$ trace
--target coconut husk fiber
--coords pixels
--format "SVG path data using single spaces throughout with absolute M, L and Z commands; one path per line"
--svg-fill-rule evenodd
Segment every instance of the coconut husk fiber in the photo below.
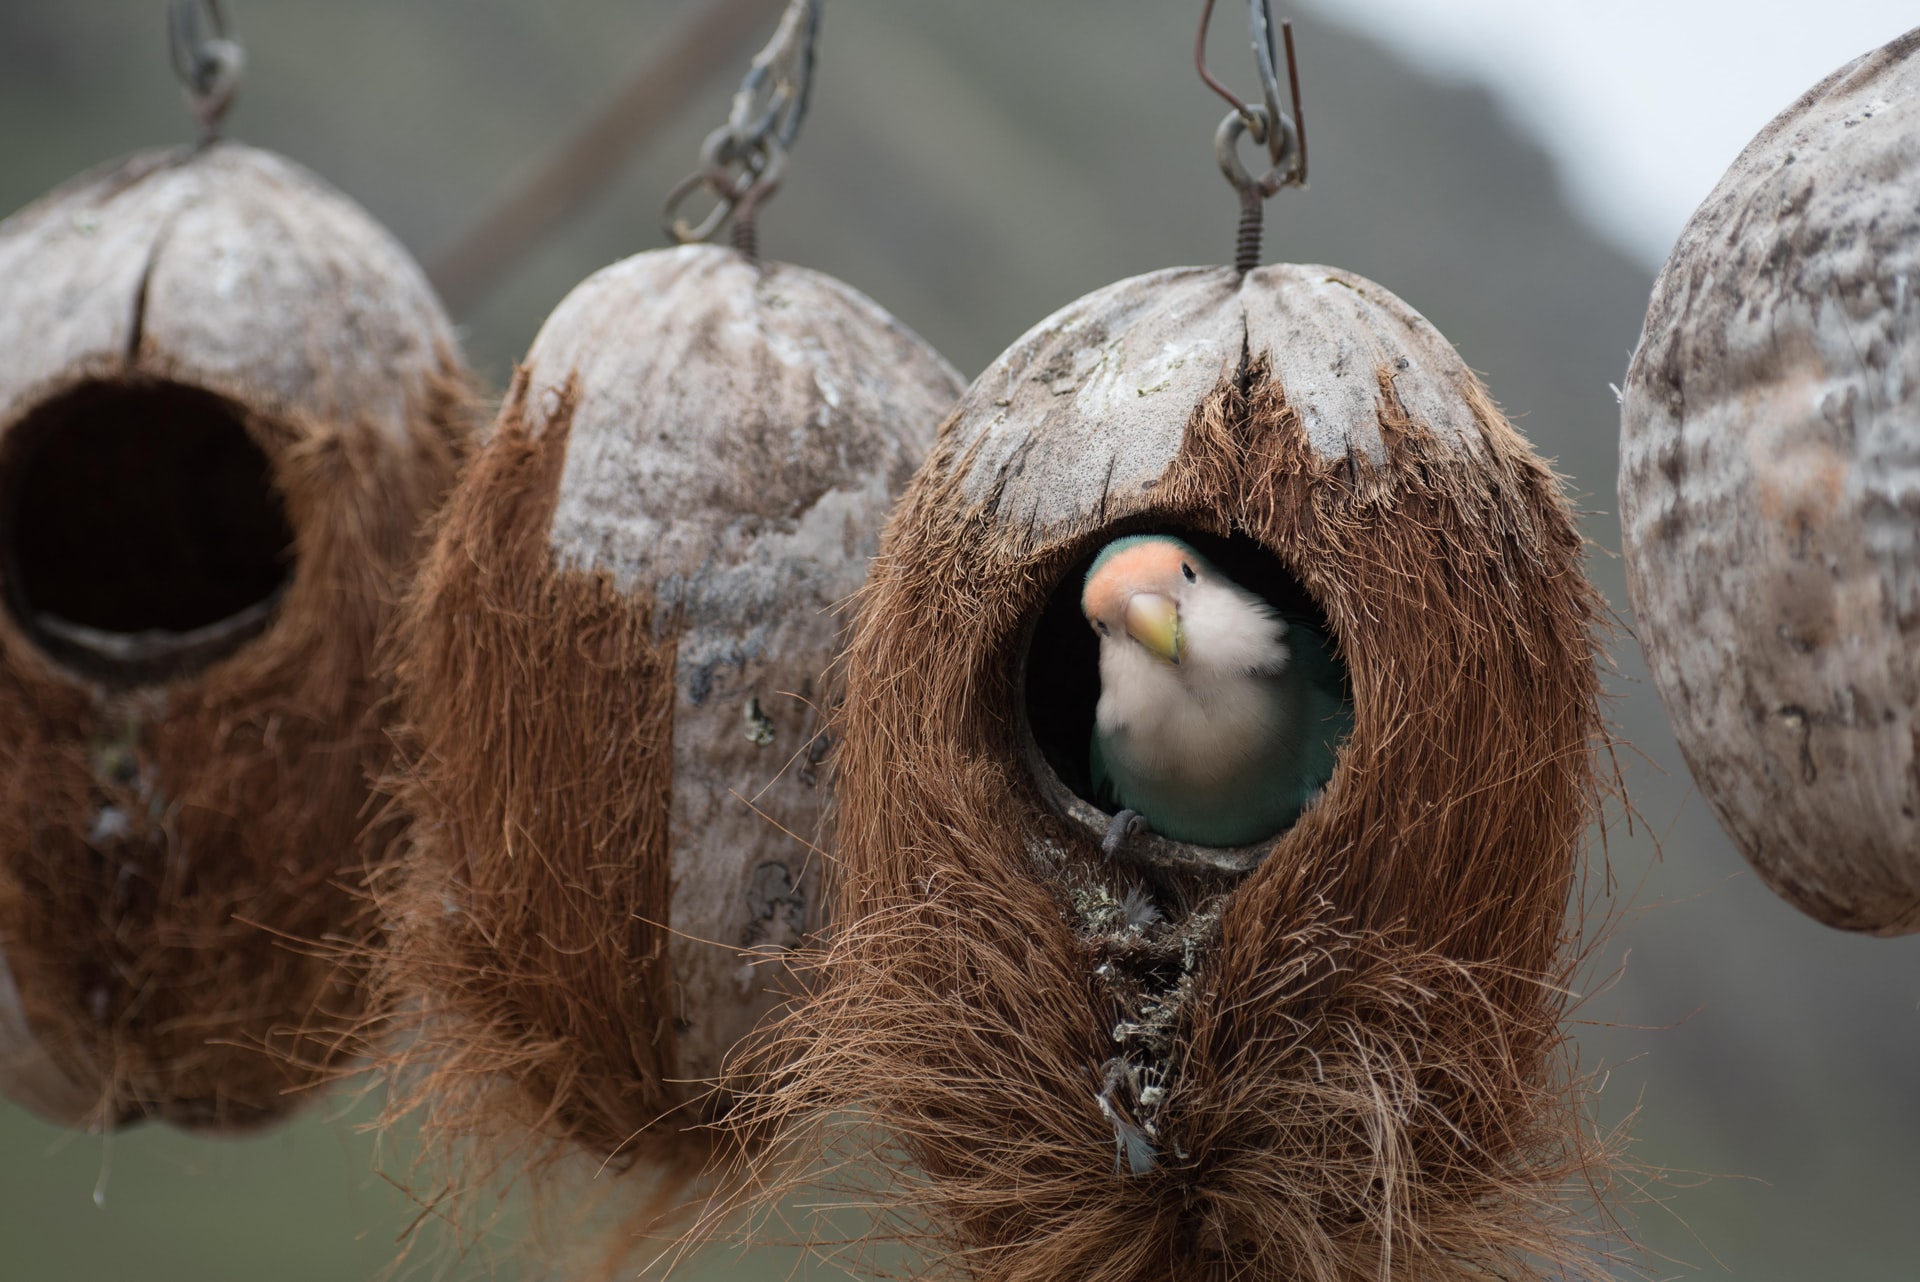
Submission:
M 490 437 L 452 496 L 399 628 L 394 654 L 406 750 L 394 793 L 416 822 L 409 848 L 375 886 L 394 935 L 381 980 L 399 1024 L 388 1041 L 394 1116 L 416 1115 L 446 1183 L 421 1195 L 462 1204 L 512 1169 L 638 1170 L 625 1186 L 667 1188 L 701 1166 L 728 1098 L 711 1087 L 722 1059 L 792 988 L 781 957 L 823 921 L 815 840 L 825 797 L 826 672 L 844 624 L 834 608 L 861 584 L 884 517 L 962 387 L 946 363 L 873 303 L 829 277 L 698 245 L 638 255 L 593 276 L 560 304 L 536 338 Z
M 733 1124 L 784 1131 L 749 1172 L 765 1198 L 857 1205 L 908 1248 L 904 1275 L 1126 1282 L 1136 1279 L 1431 1279 L 1557 1276 L 1583 1268 L 1588 1201 L 1605 1186 L 1605 1141 L 1586 1124 L 1562 1029 L 1577 946 L 1567 922 L 1584 830 L 1595 812 L 1600 598 L 1581 572 L 1582 545 L 1560 485 L 1431 325 L 1374 283 L 1324 266 L 1172 270 L 1117 283 L 1074 303 L 1029 332 L 974 383 L 890 521 L 847 651 L 833 836 L 837 926 L 809 981 L 811 996 L 737 1063 L 760 1086 Z M 1163 529 L 1287 576 L 1325 617 L 1350 675 L 1355 723 L 1328 788 L 1294 825 L 1260 849 L 1215 852 L 1171 843 L 1104 861 L 1104 821 L 1037 740 L 1086 744 L 1093 700 L 1061 666 L 1039 671 L 1044 637 L 1070 637 L 1094 663 L 1078 590 L 1090 558 L 1112 536 Z M 837 1224 L 797 1226 L 816 1243 L 844 1242 Z M 850 1243 L 841 1255 L 879 1271 L 886 1258 Z
M 387 825 L 367 830 L 371 774 L 386 760 L 373 647 L 415 555 L 418 525 L 445 490 L 469 429 L 465 375 L 446 319 L 417 266 L 360 208 L 284 158 L 222 143 L 204 149 L 143 153 L 78 178 L 0 225 L 0 636 L 0 1091 L 56 1121 L 99 1129 L 150 1117 L 219 1131 L 255 1127 L 287 1114 L 337 1058 L 365 1003 L 361 962 L 374 926 L 361 883 L 366 850 L 392 840 Z
M 1622 399 L 1620 499 L 1627 580 L 1651 674 L 1702 796 L 1766 885 L 1809 916 L 1836 928 L 1890 936 L 1920 931 L 1920 516 L 1912 502 L 1916 428 L 1920 420 L 1920 340 L 1911 292 L 1920 276 L 1920 29 L 1839 68 L 1774 119 L 1744 150 L 1686 226 L 1657 280 Z

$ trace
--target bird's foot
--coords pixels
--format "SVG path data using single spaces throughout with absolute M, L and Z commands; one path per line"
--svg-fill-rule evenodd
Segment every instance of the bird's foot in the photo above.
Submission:
M 1113 817 L 1102 842 L 1103 857 L 1110 862 L 1118 854 L 1129 838 L 1152 831 L 1150 825 L 1144 816 L 1131 809 L 1121 809 Z

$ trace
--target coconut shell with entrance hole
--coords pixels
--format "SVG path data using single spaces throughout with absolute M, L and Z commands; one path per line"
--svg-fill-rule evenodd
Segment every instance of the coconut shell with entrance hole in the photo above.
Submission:
M 781 957 L 823 922 L 816 835 L 827 794 L 827 671 L 845 623 L 838 607 L 864 580 L 882 520 L 962 386 L 945 361 L 867 298 L 821 274 L 700 245 L 642 254 L 599 272 L 563 300 L 537 336 L 490 437 L 454 492 L 403 618 L 395 653 L 408 753 L 396 794 L 417 820 L 412 848 L 377 887 L 395 936 L 383 980 L 407 1027 L 394 1042 L 395 1114 L 418 1111 L 433 1149 L 477 1141 L 450 1175 L 458 1189 L 481 1189 L 510 1157 L 683 1174 L 698 1168 L 709 1139 L 699 1128 L 729 1106 L 712 1087 L 724 1057 L 792 988 Z
M 891 519 L 849 643 L 835 807 L 836 931 L 803 1003 L 739 1067 L 771 1074 L 736 1123 L 787 1131 L 751 1171 L 773 1199 L 857 1174 L 848 1197 L 917 1249 L 926 1276 L 1074 1280 L 1480 1278 L 1583 1268 L 1581 1209 L 1605 1169 L 1564 1054 L 1569 898 L 1596 795 L 1598 598 L 1562 488 L 1432 326 L 1377 284 L 1324 266 L 1170 270 L 1114 284 L 1066 307 L 1023 337 L 974 383 Z M 1136 838 L 1108 863 L 1099 846 L 1109 818 L 1088 800 L 1086 750 L 1098 688 L 1095 641 L 1077 600 L 1090 558 L 1114 536 L 1152 530 L 1175 532 L 1286 611 L 1324 620 L 1350 676 L 1354 723 L 1329 786 L 1294 826 L 1239 851 Z
M 336 1057 L 363 1004 L 361 968 L 339 958 L 365 949 L 370 920 L 357 890 L 365 847 L 391 834 L 368 826 L 369 771 L 384 759 L 372 660 L 375 640 L 415 553 L 417 525 L 447 487 L 467 430 L 465 376 L 447 320 L 415 263 L 361 209 L 296 165 L 263 151 L 223 145 L 139 154 L 80 177 L 0 224 L 0 690 L 0 1091 L 53 1120 L 97 1128 L 150 1117 L 219 1130 L 256 1126 L 288 1113 Z
M 1620 489 L 1625 557 L 1639 638 L 1692 775 L 1724 827 L 1767 884 L 1798 909 L 1831 926 L 1889 936 L 1920 931 L 1920 460 L 1920 29 L 1839 69 L 1791 105 L 1750 143 L 1686 227 L 1658 279 L 1623 396 Z

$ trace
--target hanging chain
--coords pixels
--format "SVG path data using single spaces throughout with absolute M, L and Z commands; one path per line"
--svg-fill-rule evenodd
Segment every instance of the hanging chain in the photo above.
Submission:
M 199 145 L 204 147 L 220 139 L 222 121 L 235 96 L 244 63 L 244 49 L 236 35 L 230 32 L 221 0 L 170 0 L 167 13 L 170 51 L 173 68 L 185 90 L 189 105 L 202 130 Z
M 1205 44 L 1215 0 L 1205 0 L 1195 51 L 1195 63 L 1202 80 L 1233 106 L 1215 133 L 1215 158 L 1227 180 L 1240 195 L 1241 215 L 1236 242 L 1235 269 L 1243 275 L 1259 262 L 1263 225 L 1263 202 L 1285 186 L 1305 186 L 1307 178 L 1307 151 L 1301 112 L 1300 90 L 1291 23 L 1281 23 L 1289 81 L 1291 114 L 1281 107 L 1269 0 L 1249 0 L 1250 25 L 1263 99 L 1261 105 L 1247 105 L 1210 73 L 1205 60 Z M 1266 147 L 1269 166 L 1267 172 L 1256 179 L 1241 160 L 1237 145 L 1244 134 Z
M 746 258 L 758 260 L 756 217 L 759 207 L 776 191 L 784 175 L 785 163 L 809 103 L 822 0 L 791 0 L 770 42 L 754 59 L 733 100 L 727 123 L 709 134 L 701 149 L 701 168 L 677 184 L 668 195 L 662 220 L 668 236 L 681 245 L 709 240 L 731 216 L 731 242 Z M 695 190 L 705 188 L 716 206 L 696 224 L 677 216 L 677 209 Z

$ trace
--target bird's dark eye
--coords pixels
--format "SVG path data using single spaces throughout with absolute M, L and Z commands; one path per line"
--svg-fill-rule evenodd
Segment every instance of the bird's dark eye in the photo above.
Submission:
M 1110 630 L 1107 624 L 1103 621 L 1096 621 L 1095 625 L 1100 634 L 1104 636 L 1110 635 Z
M 1181 565 L 1181 570 L 1183 575 L 1188 582 L 1195 582 L 1198 578 L 1190 564 L 1183 562 Z

